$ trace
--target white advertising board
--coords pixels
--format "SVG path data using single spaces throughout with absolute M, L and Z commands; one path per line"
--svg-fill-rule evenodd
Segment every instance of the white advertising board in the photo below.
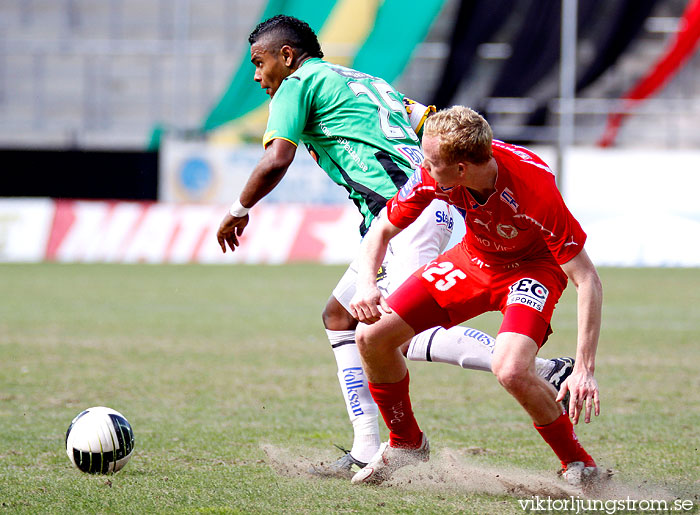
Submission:
M 48 199 L 0 199 L 0 262 L 33 262 L 42 261 L 45 257 L 45 252 L 54 213 L 54 203 Z
M 263 201 L 251 211 L 251 222 L 245 232 L 242 244 L 235 253 L 222 254 L 214 238 L 219 222 L 236 194 L 228 195 L 225 201 L 207 203 L 209 192 L 198 199 L 204 203 L 180 202 L 53 201 L 46 199 L 0 199 L 0 262 L 33 262 L 45 260 L 66 262 L 231 263 L 283 263 L 297 261 L 328 263 L 347 263 L 353 259 L 359 240 L 359 214 L 342 189 L 330 182 L 312 160 L 308 169 L 298 168 L 295 176 L 287 176 L 275 191 L 274 202 Z M 700 266 L 700 152 L 668 151 L 626 151 L 576 148 L 569 152 L 563 190 L 567 204 L 588 235 L 586 250 L 598 266 Z M 243 181 L 259 154 L 236 157 Z M 456 243 L 464 235 L 464 227 L 456 222 L 452 242 Z M 226 190 L 234 190 L 243 184 L 232 174 Z M 311 203 L 299 204 L 286 199 L 311 198 Z M 551 162 L 552 154 L 542 150 L 541 155 Z
M 166 140 L 161 149 L 159 159 L 159 201 L 171 203 L 213 203 L 230 204 L 237 198 L 248 177 L 263 154 L 262 145 L 227 146 L 188 141 Z M 297 150 L 295 158 L 288 170 L 281 185 L 270 193 L 265 201 L 279 203 L 333 204 L 346 202 L 348 197 L 347 192 L 333 183 L 310 156 L 304 147 L 300 146 Z

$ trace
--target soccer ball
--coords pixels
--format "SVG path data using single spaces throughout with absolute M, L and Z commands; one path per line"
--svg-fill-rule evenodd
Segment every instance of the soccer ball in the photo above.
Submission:
M 126 465 L 130 458 L 134 447 L 134 436 L 132 428 L 127 420 L 121 413 L 106 407 L 93 407 L 83 411 L 74 418 L 66 432 L 66 451 L 72 463 L 82 472 L 103 474 L 117 472 Z

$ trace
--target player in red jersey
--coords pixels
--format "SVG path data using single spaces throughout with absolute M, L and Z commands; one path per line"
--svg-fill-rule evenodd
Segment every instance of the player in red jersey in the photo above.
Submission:
M 352 315 L 365 324 L 358 330 L 357 340 L 372 394 L 390 431 L 390 441 L 382 446 L 370 463 L 353 477 L 353 482 L 379 483 L 389 478 L 398 467 L 429 458 L 428 443 L 413 414 L 408 391 L 409 375 L 398 347 L 417 333 L 434 326 L 450 327 L 487 311 L 500 311 L 505 315 L 496 340 L 492 368 L 500 383 L 513 395 L 533 419 L 533 424 L 561 461 L 568 483 L 584 486 L 599 474 L 595 462 L 578 442 L 570 419 L 558 403 L 568 390 L 572 394 L 568 409 L 575 424 L 582 413 L 588 423 L 592 413 L 599 414 L 598 386 L 593 374 L 601 320 L 602 287 L 597 273 L 583 246 L 587 237 L 566 206 L 556 186 L 553 173 L 541 159 L 527 149 L 492 140 L 492 131 L 485 119 L 469 108 L 457 106 L 433 115 L 426 123 L 423 141 L 425 161 L 408 182 L 387 204 L 387 211 L 373 225 L 363 241 L 357 292 L 351 304 Z M 416 272 L 385 300 L 376 287 L 375 275 L 390 239 L 410 224 L 435 197 L 466 211 L 467 233 L 462 242 Z M 550 321 L 556 304 L 569 278 L 578 290 L 578 342 L 575 368 L 556 396 L 555 390 L 535 374 L 534 362 L 537 353 L 551 332 Z

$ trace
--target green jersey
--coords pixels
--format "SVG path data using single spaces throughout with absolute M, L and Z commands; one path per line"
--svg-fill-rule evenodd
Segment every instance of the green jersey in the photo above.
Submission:
M 263 138 L 264 147 L 275 138 L 282 138 L 296 145 L 301 141 L 316 161 L 334 182 L 344 187 L 364 218 L 360 231 L 364 234 L 373 219 L 406 181 L 423 158 L 418 139 L 412 128 L 403 102 L 404 97 L 383 80 L 348 68 L 326 62 L 317 57 L 304 62 L 301 67 L 283 81 L 270 103 L 270 112 L 266 132 Z

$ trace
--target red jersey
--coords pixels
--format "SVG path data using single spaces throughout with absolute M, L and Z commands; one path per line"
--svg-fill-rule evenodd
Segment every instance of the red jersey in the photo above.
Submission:
M 439 198 L 466 212 L 467 232 L 460 245 L 471 258 L 481 260 L 484 266 L 505 265 L 521 262 L 543 261 L 553 264 L 564 264 L 580 253 L 586 240 L 586 235 L 580 225 L 567 208 L 556 185 L 553 172 L 538 156 L 528 149 L 493 140 L 493 155 L 498 166 L 495 190 L 483 205 L 476 201 L 467 188 L 460 186 L 445 189 L 437 185 L 436 181 L 421 167 L 388 203 L 388 219 L 397 227 L 406 228 L 434 198 Z

